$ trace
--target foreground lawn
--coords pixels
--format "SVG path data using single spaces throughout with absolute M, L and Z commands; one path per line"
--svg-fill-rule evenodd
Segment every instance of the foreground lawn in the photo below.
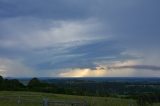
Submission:
M 4 91 L 0 91 L 0 97 L 12 98 L 10 99 L 0 98 L 0 106 L 42 106 L 42 102 L 44 98 L 47 98 L 52 101 L 86 101 L 88 105 L 89 106 L 137 106 L 136 101 L 128 99 L 111 98 L 105 97 L 95 97 L 81 96 L 65 95 L 58 94 L 44 93 L 28 92 L 20 92 Z M 28 100 L 32 102 L 22 102 L 17 100 L 18 98 Z M 153 106 L 160 106 L 160 104 L 156 104 Z M 51 106 L 57 106 L 57 105 L 48 105 Z M 59 105 L 58 106 L 62 106 L 63 105 Z M 70 105 L 66 105 L 64 106 L 68 106 Z

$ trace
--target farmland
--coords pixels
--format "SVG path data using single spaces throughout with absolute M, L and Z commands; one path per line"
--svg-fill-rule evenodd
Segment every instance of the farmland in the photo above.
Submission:
M 57 101 L 84 101 L 86 102 L 88 106 L 137 106 L 136 101 L 131 99 L 122 99 L 118 98 L 104 97 L 98 97 L 84 96 L 66 95 L 60 94 L 44 93 L 30 92 L 26 92 L 8 91 L 1 91 L 0 93 L 0 97 L 4 97 L 9 98 L 8 100 L 4 98 L 5 99 L 1 98 L 0 101 L 0 106 L 42 106 L 42 102 L 44 98 L 47 98 L 48 100 Z M 22 102 L 18 104 L 16 99 L 20 97 L 23 100 L 30 100 L 30 102 Z M 160 104 L 154 104 L 154 106 L 160 106 Z M 57 105 L 60 106 L 62 105 Z

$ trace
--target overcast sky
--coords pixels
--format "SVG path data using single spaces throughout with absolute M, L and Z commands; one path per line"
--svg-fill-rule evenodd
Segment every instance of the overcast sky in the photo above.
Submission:
M 160 77 L 160 4 L 160 0 L 0 0 L 0 74 L 6 77 L 73 77 Z

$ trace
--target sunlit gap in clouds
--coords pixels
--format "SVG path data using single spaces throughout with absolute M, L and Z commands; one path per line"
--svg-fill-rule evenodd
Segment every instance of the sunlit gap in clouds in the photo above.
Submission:
M 103 68 L 99 67 L 97 67 L 94 69 L 87 68 L 83 69 L 78 68 L 80 69 L 73 69 L 69 71 L 65 72 L 63 72 L 59 73 L 59 76 L 62 77 L 103 77 L 107 75 L 107 70 Z
M 129 60 L 131 61 L 126 61 L 122 62 L 120 61 L 109 64 L 97 64 L 97 67 L 93 68 L 77 68 L 64 71 L 61 72 L 57 75 L 60 77 L 101 77 L 116 76 L 125 76 L 123 75 L 127 76 L 133 73 L 131 72 L 134 70 L 130 69 L 119 69 L 114 67 L 125 66 L 138 64 L 137 61 L 133 61 Z
M 133 77 L 134 73 L 138 73 L 136 72 L 143 73 L 138 76 L 143 76 L 146 71 L 149 73 L 158 72 L 160 71 L 160 67 L 158 66 L 150 65 L 146 65 L 140 64 L 138 63 L 140 62 L 131 60 L 129 61 L 118 61 L 114 63 L 111 64 L 99 65 L 95 68 L 94 69 L 92 68 L 81 68 L 69 69 L 65 71 L 61 71 L 61 72 L 57 74 L 60 77 L 112 77 L 110 76 L 114 77 L 118 77 L 131 76 Z

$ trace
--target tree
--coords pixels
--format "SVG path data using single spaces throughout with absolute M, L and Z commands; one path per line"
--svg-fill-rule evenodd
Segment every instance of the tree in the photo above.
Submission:
M 41 84 L 41 83 L 38 78 L 34 78 L 30 80 L 28 84 L 28 87 L 31 88 L 39 87 Z
M 2 76 L 0 76 L 0 90 L 2 90 L 3 86 L 2 88 L 4 80 Z

